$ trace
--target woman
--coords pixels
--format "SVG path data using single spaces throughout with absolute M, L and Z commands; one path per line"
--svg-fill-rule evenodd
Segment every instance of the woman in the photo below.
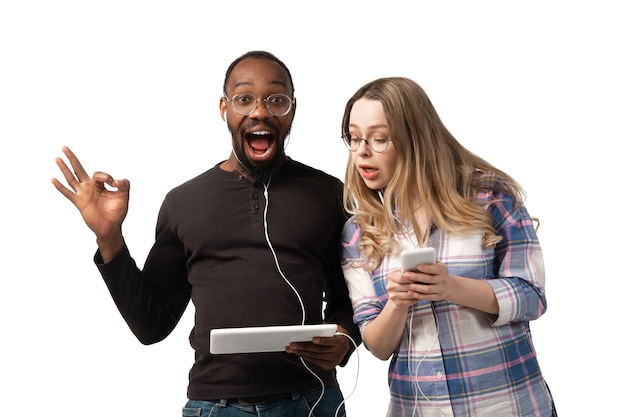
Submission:
M 546 310 L 543 257 L 532 220 L 523 205 L 524 191 L 513 178 L 467 150 L 446 129 L 424 91 L 412 80 L 396 77 L 375 80 L 361 87 L 347 103 L 342 123 L 343 137 L 352 154 L 346 170 L 344 205 L 352 217 L 346 224 L 343 236 L 343 267 L 355 314 L 366 347 L 380 360 L 391 358 L 389 372 L 390 399 L 388 416 L 556 416 L 551 395 L 539 367 L 529 328 L 529 321 L 539 318 Z M 416 272 L 400 272 L 400 251 L 418 247 L 435 247 L 437 263 L 419 265 Z

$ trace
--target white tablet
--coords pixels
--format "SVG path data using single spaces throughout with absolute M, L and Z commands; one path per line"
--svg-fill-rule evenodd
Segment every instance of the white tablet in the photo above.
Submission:
M 285 348 L 292 342 L 306 342 L 310 341 L 315 337 L 332 337 L 336 332 L 337 324 L 319 324 L 317 325 L 300 325 L 272 326 L 237 328 L 229 328 L 213 329 L 210 333 L 210 353 L 215 354 L 250 353 L 267 352 L 276 352 L 285 351 Z

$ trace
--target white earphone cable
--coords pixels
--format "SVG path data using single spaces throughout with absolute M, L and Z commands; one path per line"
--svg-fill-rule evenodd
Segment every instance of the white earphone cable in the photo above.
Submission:
M 306 320 L 306 313 L 303 301 L 297 290 L 285 276 L 280 266 L 277 255 L 271 242 L 269 237 L 267 216 L 269 204 L 269 194 L 268 190 L 271 179 L 271 175 L 267 183 L 268 184 L 263 183 L 264 189 L 265 206 L 263 215 L 264 233 L 265 239 L 273 256 L 275 264 L 279 273 L 282 278 L 289 286 L 296 295 L 300 305 L 302 313 L 302 320 L 301 324 L 305 326 Z M 323 398 L 325 391 L 324 381 L 307 365 L 302 357 L 299 358 L 304 367 L 319 381 L 321 389 L 321 394 L 310 410 L 308 416 L 311 417 L 315 408 Z M 360 360 L 358 356 L 357 346 L 355 342 L 348 334 L 341 332 L 337 332 L 336 334 L 342 335 L 348 338 L 354 346 L 357 354 L 357 375 L 353 391 L 340 403 L 335 412 L 335 417 L 337 417 L 339 411 L 345 402 L 355 391 L 358 380 L 358 372 L 360 364 Z
M 437 321 L 435 309 L 433 303 L 429 301 L 429 305 L 433 314 L 436 330 L 437 337 L 434 338 L 432 344 L 429 349 L 420 359 L 417 363 L 413 372 L 411 365 L 412 332 L 415 304 L 411 307 L 410 312 L 411 315 L 408 324 L 407 361 L 407 365 L 410 377 L 413 379 L 416 390 L 415 406 L 413 408 L 412 416 L 416 416 L 417 410 L 417 402 L 418 400 L 417 391 L 425 398 L 427 402 L 431 403 L 432 401 L 421 389 L 418 379 L 419 375 L 418 370 L 421 364 L 431 352 L 432 352 L 436 345 L 438 340 L 439 327 Z M 443 412 L 438 406 L 437 409 L 442 417 L 446 417 Z
M 274 259 L 275 264 L 280 275 L 283 279 L 290 287 L 297 297 L 301 308 L 302 314 L 302 319 L 301 324 L 304 325 L 306 321 L 306 314 L 305 309 L 302 298 L 296 289 L 286 277 L 283 272 L 280 266 L 277 255 L 271 242 L 269 237 L 267 216 L 269 204 L 269 197 L 268 188 L 272 177 L 270 177 L 267 184 L 263 183 L 264 187 L 264 192 L 265 204 L 263 220 L 264 224 L 264 232 L 266 241 L 269 247 Z

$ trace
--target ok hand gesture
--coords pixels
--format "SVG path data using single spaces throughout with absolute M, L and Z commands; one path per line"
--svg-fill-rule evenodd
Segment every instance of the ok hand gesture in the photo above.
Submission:
M 128 212 L 128 207 L 130 184 L 126 179 L 116 180 L 111 176 L 103 172 L 95 172 L 91 179 L 76 156 L 68 147 L 63 147 L 62 151 L 70 162 L 73 172 L 66 164 L 62 158 L 56 158 L 56 162 L 71 190 L 54 177 L 51 181 L 57 190 L 73 203 L 80 213 L 87 226 L 95 233 L 102 257 L 105 262 L 111 259 L 123 245 L 121 226 Z

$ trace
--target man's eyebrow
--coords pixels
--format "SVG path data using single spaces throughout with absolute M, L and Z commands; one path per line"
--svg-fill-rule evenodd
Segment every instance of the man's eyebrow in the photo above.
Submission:
M 253 84 L 248 81 L 242 81 L 235 84 L 234 87 L 235 88 L 243 86 L 250 86 Z
M 268 83 L 271 85 L 277 85 L 282 87 L 287 88 L 287 84 L 285 81 L 279 80 L 273 80 Z M 252 86 L 252 84 L 250 81 L 241 81 L 236 83 L 235 82 L 234 88 L 245 86 L 250 87 L 248 86 Z

